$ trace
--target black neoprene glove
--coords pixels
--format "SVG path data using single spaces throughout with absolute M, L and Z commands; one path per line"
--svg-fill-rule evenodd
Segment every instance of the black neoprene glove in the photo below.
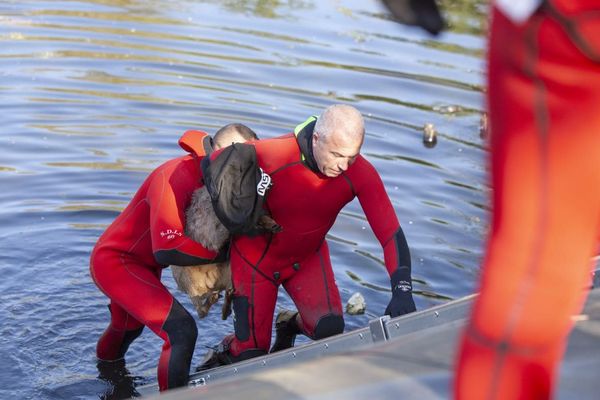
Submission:
M 391 279 L 392 297 L 385 311 L 385 314 L 394 317 L 416 311 L 416 307 L 412 295 L 412 286 L 410 272 L 410 268 L 405 266 L 401 266 L 392 274 Z

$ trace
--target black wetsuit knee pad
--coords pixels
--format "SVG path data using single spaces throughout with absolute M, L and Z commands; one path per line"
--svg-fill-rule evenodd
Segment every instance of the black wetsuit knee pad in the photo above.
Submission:
M 183 386 L 187 383 L 190 365 L 198 333 L 194 318 L 190 315 L 180 303 L 175 300 L 174 301 L 168 316 L 162 328 L 167 334 L 171 349 L 170 359 L 168 361 L 168 388 Z
M 329 314 L 320 318 L 316 323 L 313 335 L 313 339 L 317 340 L 335 335 L 343 332 L 345 324 L 342 315 Z
M 249 310 L 249 304 L 248 297 L 244 296 L 235 296 L 233 299 L 234 323 L 234 327 L 236 338 L 242 342 L 247 341 L 250 337 L 250 326 L 248 314 Z
M 174 301 L 168 316 L 163 325 L 162 328 L 168 335 L 169 340 L 172 346 L 191 346 L 191 351 L 193 352 L 198 333 L 197 327 L 194 319 L 184 307 L 179 302 Z

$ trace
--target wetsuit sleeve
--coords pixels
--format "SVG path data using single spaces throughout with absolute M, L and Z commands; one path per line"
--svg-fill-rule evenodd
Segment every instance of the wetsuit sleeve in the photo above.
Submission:
M 357 162 L 352 181 L 357 196 L 373 231 L 383 248 L 385 265 L 389 274 L 392 293 L 392 298 L 384 313 L 394 317 L 416 310 L 412 294 L 411 261 L 409 247 L 390 200 L 385 190 L 382 180 L 372 165 L 361 156 Z
M 184 193 L 177 193 L 171 183 L 172 179 L 162 170 L 154 179 L 148 191 L 148 199 L 150 210 L 150 232 L 152 240 L 152 250 L 157 263 L 161 265 L 177 265 L 182 266 L 204 264 L 219 261 L 220 257 L 218 253 L 207 249 L 184 234 L 186 197 Z
M 390 200 L 386 192 L 382 181 L 378 173 L 370 163 L 361 157 L 357 162 L 358 169 L 352 175 L 351 179 L 353 187 L 369 223 L 375 235 L 383 247 L 385 264 L 387 271 L 391 277 L 400 267 L 408 268 L 408 275 L 410 276 L 411 261 L 409 248 Z

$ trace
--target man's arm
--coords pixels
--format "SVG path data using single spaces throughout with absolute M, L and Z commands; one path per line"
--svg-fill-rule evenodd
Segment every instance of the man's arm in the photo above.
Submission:
M 161 171 L 152 182 L 148 192 L 148 200 L 150 208 L 150 232 L 152 239 L 152 247 L 154 256 L 157 262 L 162 265 L 173 265 L 184 266 L 210 263 L 220 261 L 225 258 L 225 254 L 209 250 L 184 234 L 185 213 L 185 194 L 177 192 L 171 185 L 168 173 Z
M 395 255 L 398 261 L 395 263 L 396 269 L 390 274 L 390 281 L 392 293 L 392 298 L 384 313 L 393 317 L 415 311 L 416 309 L 412 295 L 411 259 L 408 245 L 401 227 L 399 226 L 397 231 L 384 247 L 384 257 L 387 265 L 388 258 L 392 259 Z M 387 255 L 388 251 L 391 254 Z
M 383 248 L 385 265 L 389 273 L 392 292 L 392 298 L 384 313 L 393 317 L 411 312 L 416 310 L 412 294 L 411 261 L 409 247 L 390 200 L 386 192 L 382 181 L 379 175 L 372 165 L 361 156 L 359 156 L 350 175 L 357 196 L 373 231 Z

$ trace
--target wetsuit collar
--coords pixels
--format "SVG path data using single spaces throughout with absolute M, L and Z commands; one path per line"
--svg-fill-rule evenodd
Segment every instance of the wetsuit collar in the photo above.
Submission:
M 316 173 L 320 173 L 318 166 L 313 154 L 312 137 L 318 116 L 311 116 L 305 121 L 297 126 L 294 131 L 296 139 L 301 151 L 302 158 L 302 162 L 306 165 L 313 171 Z

